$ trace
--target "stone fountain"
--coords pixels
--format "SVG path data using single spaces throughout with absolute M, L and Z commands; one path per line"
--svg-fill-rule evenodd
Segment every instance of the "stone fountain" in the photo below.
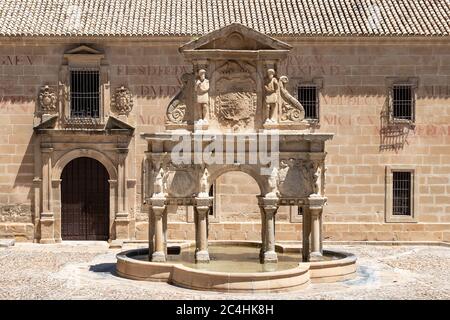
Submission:
M 117 271 L 122 276 L 135 279 L 164 280 L 186 287 L 207 290 L 236 291 L 257 290 L 274 291 L 300 288 L 309 283 L 310 279 L 338 279 L 355 274 L 355 258 L 352 254 L 324 252 L 322 245 L 322 212 L 327 199 L 325 195 L 325 142 L 334 136 L 328 133 L 314 133 L 309 122 L 304 119 L 304 109 L 298 100 L 290 94 L 288 77 L 278 74 L 280 63 L 287 55 L 292 46 L 239 24 L 232 24 L 181 46 L 179 51 L 193 66 L 193 73 L 182 75 L 183 87 L 168 105 L 166 131 L 141 135 L 149 143 L 146 158 L 146 201 L 150 206 L 150 223 L 149 250 L 133 250 L 118 255 Z M 207 229 L 207 216 L 213 201 L 208 192 L 216 178 L 228 171 L 241 171 L 253 176 L 261 191 L 258 201 L 261 213 L 261 240 L 259 258 L 261 264 L 277 264 L 279 255 L 275 241 L 275 216 L 280 206 L 301 206 L 305 209 L 303 215 L 301 262 L 291 269 L 265 272 L 236 273 L 211 271 L 206 267 L 199 269 L 187 267 L 181 262 L 168 262 L 166 233 L 167 221 L 167 206 L 172 205 L 193 206 L 195 215 L 195 240 L 193 253 L 196 263 L 207 265 L 211 259 L 208 244 Z M 148 257 L 146 262 L 135 257 Z

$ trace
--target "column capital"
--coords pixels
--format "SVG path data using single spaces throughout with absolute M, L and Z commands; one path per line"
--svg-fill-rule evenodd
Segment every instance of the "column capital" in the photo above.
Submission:
M 166 205 L 166 199 L 164 198 L 158 198 L 152 197 L 154 198 L 150 198 L 150 202 L 151 208 L 155 216 L 162 216 L 167 206 Z
M 314 195 L 313 193 L 308 199 L 309 208 L 311 212 L 323 210 L 323 207 L 327 201 L 327 199 L 326 197 L 322 197 L 318 195 Z

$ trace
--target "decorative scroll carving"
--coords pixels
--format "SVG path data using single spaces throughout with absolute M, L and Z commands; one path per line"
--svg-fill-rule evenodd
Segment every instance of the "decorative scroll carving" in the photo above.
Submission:
M 181 76 L 182 86 L 179 93 L 175 96 L 169 104 L 166 112 L 167 118 L 169 123 L 177 124 L 186 123 L 186 114 L 189 102 L 189 90 L 191 90 L 191 84 L 194 78 L 194 75 L 190 73 L 186 73 Z
M 114 96 L 113 104 L 114 106 L 116 111 L 121 115 L 127 114 L 132 110 L 133 106 L 133 102 L 132 95 L 129 89 L 123 86 L 122 86 L 118 88 L 117 88 L 115 93 Z
M 305 113 L 304 109 L 300 102 L 294 97 L 290 94 L 286 88 L 288 82 L 288 78 L 286 76 L 282 76 L 279 81 L 280 85 L 280 95 L 282 100 L 281 103 L 281 121 L 291 121 L 296 122 L 300 121 L 304 119 Z
M 39 94 L 39 104 L 40 110 L 44 112 L 45 113 L 54 113 L 56 112 L 57 104 L 57 96 L 55 92 L 52 88 L 47 85 L 43 86 Z

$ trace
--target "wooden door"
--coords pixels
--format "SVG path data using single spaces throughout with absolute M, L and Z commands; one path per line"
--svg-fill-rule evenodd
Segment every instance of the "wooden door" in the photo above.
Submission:
M 108 172 L 102 164 L 93 158 L 82 157 L 74 160 L 67 164 L 62 173 L 61 180 L 61 220 L 62 240 L 108 240 L 109 236 L 109 193 Z

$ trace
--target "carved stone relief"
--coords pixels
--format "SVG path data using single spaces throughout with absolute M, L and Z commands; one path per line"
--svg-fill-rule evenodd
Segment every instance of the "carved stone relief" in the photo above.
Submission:
M 133 106 L 133 102 L 132 95 L 129 89 L 123 86 L 120 87 L 116 89 L 116 90 L 112 101 L 116 111 L 118 114 L 123 115 L 127 114 L 132 110 Z
M 187 111 L 190 101 L 191 93 L 193 85 L 194 74 L 186 73 L 181 76 L 182 86 L 179 93 L 175 96 L 169 104 L 166 114 L 167 115 L 168 123 L 177 124 L 187 123 Z
M 252 76 L 254 73 L 255 69 L 251 64 L 234 61 L 228 61 L 215 71 L 216 80 L 216 93 L 214 114 L 220 125 L 227 128 L 231 128 L 235 131 L 240 128 L 244 128 L 251 125 L 253 122 L 256 111 L 256 83 Z
M 292 159 L 281 159 L 280 162 L 279 176 L 280 190 L 281 195 L 285 197 L 305 197 L 316 192 L 316 190 L 320 189 L 320 180 L 316 179 L 317 169 L 319 163 L 315 161 L 310 161 L 299 159 Z
M 44 113 L 55 113 L 57 108 L 57 96 L 56 92 L 52 88 L 47 85 L 43 86 L 39 94 L 39 104 L 40 110 Z
M 280 121 L 288 121 L 297 122 L 303 120 L 305 116 L 305 112 L 303 107 L 299 101 L 294 97 L 290 94 L 286 87 L 289 79 L 285 76 L 281 76 L 279 82 L 280 86 L 281 106 L 281 114 Z

